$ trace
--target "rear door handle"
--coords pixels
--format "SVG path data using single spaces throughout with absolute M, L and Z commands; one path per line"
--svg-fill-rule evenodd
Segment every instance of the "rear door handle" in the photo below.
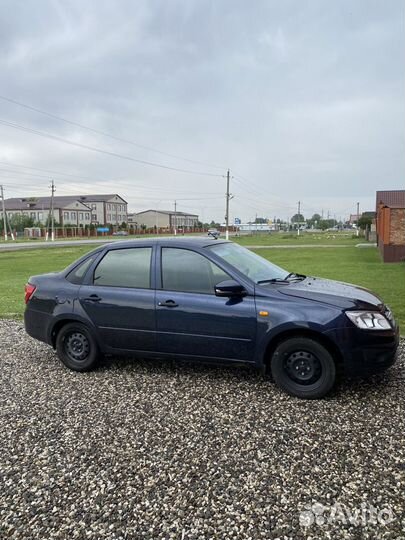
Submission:
M 178 304 L 173 300 L 166 300 L 166 301 L 158 303 L 158 306 L 163 307 L 170 307 L 168 308 L 178 307 Z
M 91 302 L 99 302 L 103 299 L 102 298 L 95 294 L 93 294 L 88 297 L 84 298 L 84 301 Z

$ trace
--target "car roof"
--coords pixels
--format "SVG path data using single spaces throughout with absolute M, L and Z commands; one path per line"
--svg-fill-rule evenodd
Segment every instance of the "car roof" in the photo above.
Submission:
M 214 238 L 204 237 L 183 237 L 173 236 L 171 237 L 158 237 L 154 238 L 152 237 L 115 241 L 107 244 L 103 246 L 104 248 L 117 246 L 126 248 L 131 247 L 135 247 L 141 245 L 153 245 L 157 244 L 160 245 L 169 244 L 178 247 L 189 247 L 200 248 L 209 246 L 229 242 L 225 240 L 215 240 Z

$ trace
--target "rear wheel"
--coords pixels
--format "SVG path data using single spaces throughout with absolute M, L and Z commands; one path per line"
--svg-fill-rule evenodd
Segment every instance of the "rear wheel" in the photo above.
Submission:
M 285 391 L 291 395 L 301 398 L 312 399 L 320 398 L 326 395 L 334 385 L 336 378 L 336 368 L 334 360 L 332 356 L 326 348 L 314 339 L 303 337 L 294 337 L 285 340 L 278 345 L 271 358 L 271 373 L 276 383 Z
M 91 370 L 96 364 L 98 360 L 99 352 L 97 344 L 94 338 L 85 325 L 78 323 L 69 323 L 62 327 L 57 336 L 56 341 L 56 349 L 60 359 L 69 369 L 80 372 Z

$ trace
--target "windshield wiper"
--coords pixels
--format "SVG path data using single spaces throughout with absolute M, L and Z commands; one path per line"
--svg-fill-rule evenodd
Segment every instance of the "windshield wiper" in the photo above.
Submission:
M 256 283 L 258 284 L 271 283 L 283 283 L 287 284 L 290 282 L 286 279 L 276 278 L 270 278 L 272 279 L 268 279 L 260 280 Z
M 272 283 L 282 283 L 287 284 L 292 282 L 293 281 L 301 281 L 305 279 L 306 277 L 305 275 L 293 273 L 289 273 L 285 278 L 272 278 L 261 280 L 258 281 L 257 284 Z
M 299 274 L 291 272 L 286 276 L 285 280 L 291 280 L 289 279 L 294 278 L 298 280 L 303 280 L 308 276 L 301 274 Z

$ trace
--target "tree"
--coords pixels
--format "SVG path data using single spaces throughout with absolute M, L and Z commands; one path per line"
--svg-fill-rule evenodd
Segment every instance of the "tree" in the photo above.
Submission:
M 357 225 L 360 229 L 365 230 L 365 229 L 370 227 L 372 223 L 372 217 L 362 216 L 358 219 L 357 224 Z
M 306 220 L 308 227 L 318 227 L 321 220 L 322 219 L 320 215 L 316 213 L 312 216 L 312 218 Z
M 254 222 L 254 223 L 259 224 L 265 224 L 269 221 L 267 220 L 269 219 L 261 217 L 257 217 Z
M 294 215 L 293 215 L 291 219 L 291 222 L 294 223 L 301 223 L 305 222 L 305 219 L 303 215 L 298 213 Z
M 12 216 L 8 217 L 8 221 L 10 226 L 12 230 L 15 230 L 19 232 L 23 232 L 25 228 L 32 227 L 35 225 L 34 220 L 28 216 L 23 214 L 13 214 Z
M 325 230 L 331 228 L 332 228 L 337 225 L 337 221 L 334 219 L 327 219 L 325 220 L 321 220 L 319 223 L 319 227 L 321 230 Z
M 46 219 L 45 224 L 45 228 L 50 229 L 52 225 L 52 220 L 50 216 L 49 215 Z M 76 227 L 76 223 L 68 224 L 70 223 L 64 223 L 64 226 L 75 227 Z M 58 221 L 54 220 L 54 227 L 60 227 L 61 225 Z

